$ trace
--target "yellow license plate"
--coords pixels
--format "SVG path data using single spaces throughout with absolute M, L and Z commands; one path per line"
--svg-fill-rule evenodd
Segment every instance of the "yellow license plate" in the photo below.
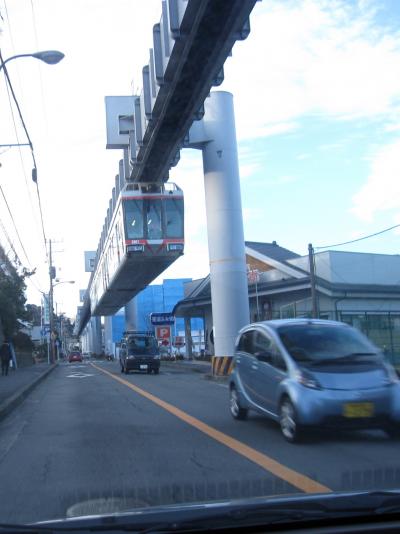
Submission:
M 374 414 L 374 404 L 369 402 L 362 402 L 360 403 L 348 403 L 344 404 L 343 409 L 343 416 L 350 418 L 363 418 L 372 417 Z

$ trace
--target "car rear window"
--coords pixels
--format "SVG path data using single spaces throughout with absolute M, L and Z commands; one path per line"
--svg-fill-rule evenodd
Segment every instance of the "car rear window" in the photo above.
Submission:
M 158 347 L 155 338 L 148 336 L 149 337 L 143 336 L 130 336 L 127 341 L 127 346 L 128 354 L 131 355 L 139 354 L 154 355 L 158 353 Z

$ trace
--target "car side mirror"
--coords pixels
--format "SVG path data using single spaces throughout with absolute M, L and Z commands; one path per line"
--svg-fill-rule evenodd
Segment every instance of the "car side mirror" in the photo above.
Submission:
M 272 352 L 270 351 L 262 351 L 255 354 L 255 355 L 259 361 L 267 363 L 271 363 L 272 359 Z

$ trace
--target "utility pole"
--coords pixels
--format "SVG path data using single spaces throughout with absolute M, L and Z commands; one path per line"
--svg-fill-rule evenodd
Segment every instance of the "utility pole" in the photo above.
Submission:
M 318 318 L 318 307 L 316 287 L 315 273 L 315 269 L 314 250 L 312 244 L 308 244 L 309 262 L 310 278 L 311 288 L 312 310 L 312 318 Z
M 53 302 L 53 280 L 55 277 L 55 271 L 52 264 L 52 243 L 49 239 L 49 278 L 50 282 L 49 295 L 49 302 L 50 336 L 50 357 L 51 363 L 55 363 L 55 358 L 54 329 L 54 325 Z

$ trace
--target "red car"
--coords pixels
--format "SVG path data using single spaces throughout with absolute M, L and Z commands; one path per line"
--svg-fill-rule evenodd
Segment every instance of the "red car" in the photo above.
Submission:
M 68 358 L 69 362 L 69 363 L 74 362 L 83 362 L 82 354 L 79 352 L 75 351 L 70 353 Z

